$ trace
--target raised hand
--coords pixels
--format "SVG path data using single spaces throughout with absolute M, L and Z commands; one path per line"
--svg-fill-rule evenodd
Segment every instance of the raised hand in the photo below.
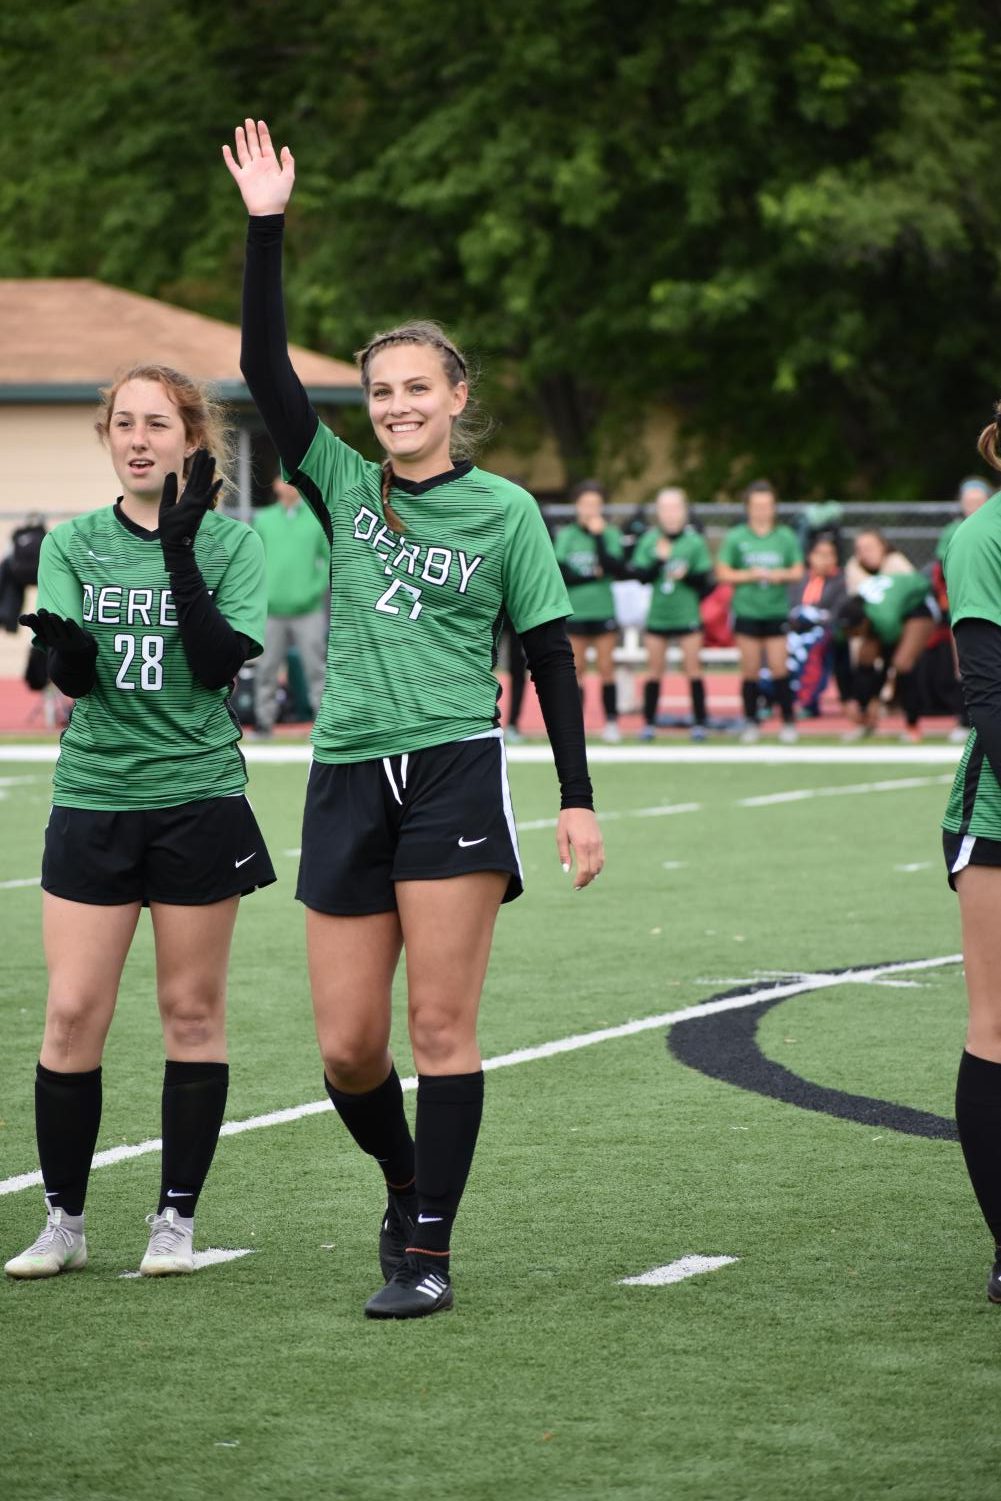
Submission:
M 165 477 L 158 513 L 159 539 L 168 571 L 179 562 L 192 555 L 196 535 L 201 522 L 208 510 L 212 508 L 223 483 L 221 479 L 213 481 L 216 460 L 204 449 L 198 449 L 192 460 L 184 491 L 179 501 L 177 474 L 171 473 Z
M 283 213 L 292 192 L 295 174 L 294 158 L 288 147 L 282 147 L 280 157 L 276 155 L 266 123 L 248 118 L 235 131 L 235 156 L 228 145 L 223 145 L 222 152 L 227 167 L 237 184 L 248 212 L 252 217 Z
M 19 623 L 31 629 L 38 644 L 46 649 L 57 651 L 63 656 L 77 656 L 94 660 L 97 655 L 97 643 L 92 634 L 70 618 L 61 617 L 43 608 L 39 608 L 35 613 L 24 614 L 19 617 Z

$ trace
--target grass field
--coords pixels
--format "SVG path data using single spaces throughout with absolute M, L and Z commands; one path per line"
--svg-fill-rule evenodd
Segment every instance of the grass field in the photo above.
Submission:
M 938 826 L 948 772 L 943 766 L 812 764 L 790 757 L 786 764 L 602 764 L 595 769 L 609 864 L 597 887 L 573 896 L 554 856 L 552 768 L 517 764 L 512 774 L 529 889 L 500 918 L 480 1031 L 487 1059 L 576 1035 L 582 1044 L 553 1056 L 521 1058 L 489 1074 L 484 1130 L 455 1241 L 456 1312 L 410 1325 L 366 1323 L 360 1306 L 377 1285 L 378 1179 L 328 1109 L 224 1138 L 198 1216 L 197 1245 L 252 1252 L 184 1279 L 122 1280 L 146 1247 L 143 1217 L 154 1206 L 159 1158 L 151 1152 L 95 1169 L 87 1205 L 91 1264 L 80 1276 L 0 1287 L 0 1492 L 7 1501 L 130 1501 L 136 1497 L 366 1501 L 415 1496 L 464 1501 L 726 1501 L 884 1497 L 912 1501 L 998 1494 L 994 1404 L 1001 1397 L 1000 1314 L 983 1297 L 990 1250 L 953 1141 L 830 1116 L 696 1070 L 668 1050 L 669 1014 L 771 982 L 791 992 L 759 1017 L 759 1051 L 800 1079 L 948 1118 L 965 1020 L 956 906 L 942 875 Z M 321 1099 L 304 968 L 302 914 L 292 898 L 305 765 L 254 765 L 251 792 L 281 879 L 241 912 L 231 974 L 231 1122 Z M 40 1228 L 41 1190 L 14 1181 L 36 1169 L 30 1095 L 44 1000 L 37 885 L 37 864 L 51 768 L 33 762 L 0 764 L 0 1027 L 0 1254 L 19 1251 Z M 102 1151 L 157 1137 L 161 1062 L 147 922 L 130 957 L 106 1060 Z M 737 1258 L 720 1269 L 663 1286 L 621 1285 L 623 1280 L 692 1255 Z M 820 971 L 944 959 L 938 966 L 820 980 Z M 411 1073 L 401 992 L 395 1032 L 400 1073 Z M 655 1026 L 584 1043 L 582 1035 L 657 1016 Z M 726 1046 L 750 996 L 713 1022 Z

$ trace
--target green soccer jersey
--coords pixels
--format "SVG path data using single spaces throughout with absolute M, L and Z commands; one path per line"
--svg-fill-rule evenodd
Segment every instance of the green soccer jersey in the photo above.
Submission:
M 312 735 L 315 759 L 328 764 L 350 763 L 407 752 L 484 734 L 496 725 L 499 688 L 493 672 L 499 616 L 504 608 L 519 634 L 571 612 L 545 523 L 533 498 L 518 486 L 472 466 L 461 465 L 442 479 L 405 488 L 395 483 L 389 501 L 405 527 L 401 535 L 391 530 L 383 515 L 380 465 L 364 460 L 321 423 L 299 470 L 289 476 L 322 521 L 331 543 L 331 617 L 325 690 Z
M 893 646 L 899 641 L 905 620 L 929 595 L 931 588 L 929 579 L 922 573 L 875 575 L 865 578 L 858 591 L 859 597 L 863 600 L 866 616 L 880 642 L 887 646 Z
M 55 771 L 53 801 L 58 806 L 113 810 L 162 807 L 242 792 L 246 782 L 245 765 L 238 748 L 240 729 L 228 706 L 228 689 L 207 689 L 193 675 L 182 643 L 159 538 L 136 527 L 112 506 L 56 526 L 44 539 L 40 555 L 38 605 L 83 625 L 97 640 L 96 680 L 91 690 L 76 701 L 61 743 Z M 194 554 L 214 601 L 231 626 L 262 648 L 266 615 L 264 551 L 252 528 L 212 511 L 201 521 Z
M 637 542 L 632 561 L 633 568 L 641 573 L 659 563 L 660 574 L 654 581 L 646 628 L 653 630 L 675 630 L 693 632 L 701 629 L 698 592 L 689 581 L 694 576 L 710 574 L 712 565 L 708 547 L 703 537 L 694 528 L 688 527 L 681 534 L 670 539 L 670 554 L 665 561 L 657 557 L 657 545 L 666 535 L 657 527 L 643 534 Z
M 745 522 L 730 529 L 723 540 L 719 555 L 720 562 L 736 570 L 789 568 L 803 562 L 802 552 L 795 534 L 788 526 L 779 525 L 766 535 L 758 535 Z M 785 620 L 789 606 L 789 586 L 784 583 L 745 582 L 734 586 L 733 615 L 751 620 Z
M 935 559 L 944 565 L 945 559 L 953 538 L 965 519 L 964 517 L 958 517 L 948 524 L 940 535 L 937 544 L 935 554 Z
M 944 567 L 953 627 L 965 619 L 982 619 L 1001 627 L 1001 493 L 997 493 L 967 519 L 955 533 L 945 558 Z M 953 783 L 943 824 L 946 830 L 1001 842 L 1001 790 L 975 729 L 971 731 Z
M 558 562 L 565 565 L 581 578 L 583 582 L 567 584 L 572 613 L 572 621 L 601 621 L 615 619 L 615 605 L 610 579 L 598 576 L 601 570 L 597 539 L 588 531 L 573 523 L 561 529 L 555 538 L 555 549 Z M 621 534 L 617 528 L 606 524 L 603 536 L 606 551 L 610 557 L 621 560 L 624 554 Z

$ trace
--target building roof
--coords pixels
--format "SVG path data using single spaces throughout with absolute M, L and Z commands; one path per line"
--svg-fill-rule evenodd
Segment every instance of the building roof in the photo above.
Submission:
M 135 363 L 164 363 L 215 385 L 222 397 L 235 402 L 251 401 L 239 367 L 240 329 L 236 326 L 91 279 L 0 279 L 0 402 L 90 402 L 117 373 Z M 314 401 L 340 404 L 361 402 L 359 375 L 354 365 L 291 345 L 290 352 L 295 368 Z

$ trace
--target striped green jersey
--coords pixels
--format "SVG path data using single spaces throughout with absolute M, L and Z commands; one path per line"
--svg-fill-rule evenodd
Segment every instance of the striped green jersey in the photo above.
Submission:
M 316 761 L 332 764 L 369 760 L 459 740 L 489 731 L 497 722 L 498 684 L 493 672 L 500 615 L 505 608 L 519 634 L 571 612 L 546 527 L 533 497 L 511 482 L 466 464 L 422 484 L 394 483 L 389 502 L 405 527 L 399 535 L 386 523 L 381 500 L 382 467 L 362 458 L 321 423 L 299 469 L 287 476 L 318 515 L 330 540 L 331 616 L 325 688 L 312 736 Z
M 945 555 L 944 568 L 953 626 L 965 619 L 982 619 L 1001 627 L 1001 491 L 971 515 L 954 532 Z M 949 831 L 1001 841 L 1001 790 L 975 730 L 971 729 L 951 790 L 942 827 Z
M 242 792 L 247 780 L 239 747 L 240 727 L 228 706 L 229 689 L 207 689 L 193 675 L 182 643 L 158 535 L 134 526 L 116 507 L 107 507 L 54 527 L 43 540 L 39 568 L 38 605 L 83 625 L 98 643 L 94 688 L 76 701 L 61 743 L 55 772 L 53 802 L 60 806 L 113 810 L 162 807 Z M 212 511 L 202 521 L 195 541 L 195 559 L 218 608 L 232 627 L 262 648 L 266 618 L 265 560 L 261 541 L 248 526 Z
M 616 612 L 611 580 L 602 574 L 597 540 L 594 534 L 574 522 L 567 525 L 558 532 L 555 541 L 556 559 L 582 577 L 583 582 L 570 584 L 568 590 L 574 621 L 593 621 L 614 620 Z M 615 527 L 607 524 L 601 538 L 609 557 L 621 560 L 624 554 L 621 532 Z
M 631 565 L 638 571 L 645 570 L 660 562 L 659 576 L 654 580 L 647 621 L 649 630 L 683 630 L 693 632 L 701 629 L 698 592 L 688 580 L 693 576 L 710 574 L 712 567 L 711 557 L 705 539 L 691 526 L 670 539 L 658 526 L 643 533 L 636 545 Z M 657 547 L 663 538 L 670 543 L 670 551 L 665 561 L 658 558 Z

